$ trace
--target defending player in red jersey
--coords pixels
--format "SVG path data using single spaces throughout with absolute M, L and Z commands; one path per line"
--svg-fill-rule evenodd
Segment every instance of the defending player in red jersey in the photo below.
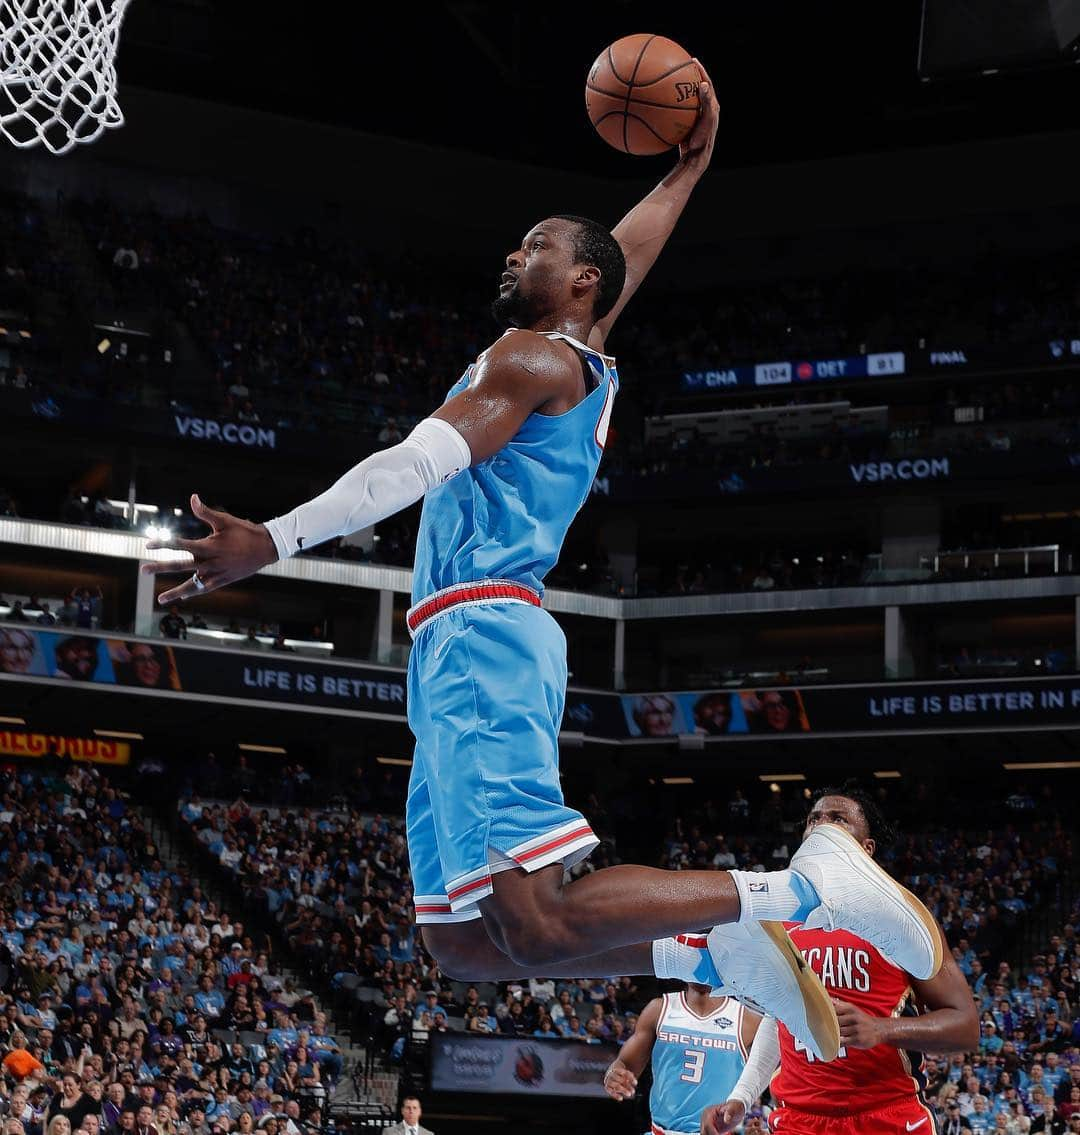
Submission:
M 785 1135 L 935 1135 L 935 1116 L 922 1097 L 921 1054 L 971 1051 L 979 1044 L 978 1011 L 968 986 L 946 947 L 942 969 L 931 980 L 917 980 L 885 959 L 869 942 L 848 932 L 788 927 L 792 938 L 832 997 L 842 1033 L 839 1058 L 827 1064 L 813 1058 L 781 1023 L 763 1020 L 746 1068 L 728 1101 L 704 1109 L 701 1135 L 723 1135 L 734 1130 L 768 1082 L 777 1105 L 769 1118 L 770 1130 Z M 890 829 L 873 799 L 855 787 L 819 792 L 807 821 L 804 838 L 822 823 L 835 824 L 850 832 L 871 855 L 891 838 Z

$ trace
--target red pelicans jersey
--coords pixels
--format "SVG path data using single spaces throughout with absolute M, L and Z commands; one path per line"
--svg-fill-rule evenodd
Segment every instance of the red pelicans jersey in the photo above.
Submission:
M 910 1054 L 886 1044 L 869 1049 L 840 1049 L 837 1060 L 822 1063 L 796 1042 L 783 1023 L 777 1022 L 781 1064 L 770 1085 L 775 1100 L 783 1106 L 821 1115 L 843 1115 L 876 1110 L 919 1097 L 922 1089 L 921 1054 Z M 910 976 L 885 959 L 869 942 L 845 931 L 806 930 L 795 924 L 787 925 L 794 942 L 829 993 L 876 1017 L 901 1016 L 911 993 Z

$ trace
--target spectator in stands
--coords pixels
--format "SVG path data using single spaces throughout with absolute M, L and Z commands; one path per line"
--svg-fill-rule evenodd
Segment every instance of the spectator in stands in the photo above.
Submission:
M 752 588 L 757 591 L 770 590 L 774 589 L 776 585 L 774 577 L 770 573 L 767 567 L 762 566 L 758 571 L 753 580 L 752 584 Z
M 82 629 L 89 629 L 100 624 L 100 613 L 103 596 L 101 588 L 97 587 L 93 593 L 89 588 L 78 589 L 73 594 L 76 608 L 75 625 Z
M 180 614 L 178 606 L 174 604 L 169 608 L 167 614 L 159 621 L 159 631 L 165 637 L 170 639 L 179 640 L 187 638 L 187 624 Z
M 45 1066 L 27 1050 L 27 1039 L 24 1033 L 16 1032 L 10 1038 L 10 1049 L 5 1055 L 2 1061 L 2 1066 L 5 1072 L 19 1082 L 24 1081 L 31 1081 L 45 1072 Z

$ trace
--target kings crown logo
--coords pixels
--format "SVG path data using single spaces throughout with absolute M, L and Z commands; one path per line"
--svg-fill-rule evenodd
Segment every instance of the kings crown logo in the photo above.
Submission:
M 676 102 L 680 103 L 696 95 L 697 94 L 699 85 L 697 81 L 681 81 L 675 83 L 676 97 Z

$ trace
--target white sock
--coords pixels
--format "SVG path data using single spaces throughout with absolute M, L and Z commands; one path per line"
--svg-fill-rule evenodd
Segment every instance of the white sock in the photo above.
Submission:
M 740 921 L 803 921 L 821 902 L 817 892 L 805 878 L 795 871 L 751 872 L 732 870 L 730 874 L 739 894 L 741 905 Z
M 701 984 L 714 988 L 721 984 L 707 947 L 705 934 L 695 934 L 657 940 L 652 943 L 653 965 L 655 977 L 663 979 L 672 979 Z

